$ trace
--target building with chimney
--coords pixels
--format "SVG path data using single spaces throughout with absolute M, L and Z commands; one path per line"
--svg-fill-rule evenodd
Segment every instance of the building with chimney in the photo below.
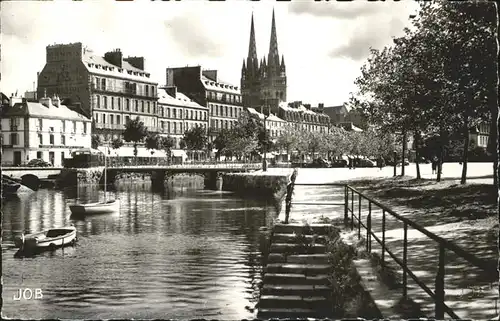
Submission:
M 166 81 L 167 87 L 175 87 L 190 99 L 202 106 L 207 108 L 208 114 L 207 121 L 209 142 L 213 141 L 221 129 L 228 129 L 233 127 L 236 123 L 243 110 L 242 98 L 239 87 L 230 84 L 219 79 L 218 74 L 216 70 L 202 70 L 201 66 L 195 66 L 191 67 L 168 68 L 166 74 Z
M 251 19 L 249 49 L 247 58 L 243 60 L 243 64 L 241 74 L 241 89 L 244 106 L 253 108 L 260 112 L 278 114 L 279 104 L 287 100 L 287 87 L 286 68 L 284 60 L 284 56 L 279 56 L 275 17 L 274 10 L 273 11 L 269 52 L 267 56 L 260 60 L 258 58 L 255 38 L 255 34 L 253 14 Z
M 186 153 L 180 149 L 180 142 L 184 136 L 184 132 L 194 127 L 202 127 L 206 129 L 208 126 L 208 108 L 201 105 L 192 100 L 184 94 L 178 91 L 176 87 L 161 87 L 158 91 L 159 98 L 158 101 L 158 113 L 159 135 L 165 137 L 171 136 L 174 141 L 174 146 L 172 149 L 172 156 L 186 158 Z
M 156 115 L 157 103 L 157 83 L 150 78 L 150 74 L 145 69 L 145 62 L 143 57 L 124 57 L 119 49 L 108 52 L 103 56 L 96 55 L 93 51 L 79 43 L 49 45 L 46 49 L 46 63 L 38 78 L 37 97 L 59 95 L 65 104 L 72 109 L 80 112 L 92 119 L 95 133 L 100 135 L 103 142 L 119 137 L 123 130 L 127 119 L 138 117 L 142 120 L 150 132 L 157 132 L 157 119 Z
M 324 107 L 323 104 L 319 104 L 318 107 L 313 107 L 309 104 L 303 104 L 302 101 L 289 102 L 291 103 L 281 102 L 280 104 L 277 116 L 290 124 L 293 128 L 304 130 L 311 132 L 328 132 L 330 125 L 330 117 L 323 112 Z
M 64 158 L 70 158 L 73 150 L 91 147 L 91 120 L 62 104 L 60 98 L 56 96 L 52 98 L 44 97 L 38 102 L 31 102 L 21 98 L 11 97 L 9 106 L 2 110 L 1 119 L 2 149 L 2 166 L 16 166 L 25 164 L 34 159 L 41 159 L 57 167 L 62 167 Z

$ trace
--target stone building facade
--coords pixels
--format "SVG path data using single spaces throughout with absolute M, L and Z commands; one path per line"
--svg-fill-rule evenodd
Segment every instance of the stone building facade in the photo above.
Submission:
M 159 98 L 158 103 L 158 113 L 159 135 L 164 137 L 171 136 L 174 140 L 174 146 L 172 150 L 174 156 L 184 156 L 185 153 L 180 150 L 180 142 L 184 135 L 184 132 L 196 126 L 206 128 L 208 124 L 208 109 L 192 100 L 182 93 L 177 91 L 177 87 L 160 87 L 158 91 Z
M 308 104 L 304 104 L 300 101 L 294 101 L 296 102 L 286 103 L 282 102 L 279 106 L 278 117 L 284 120 L 290 124 L 295 128 L 305 130 L 311 132 L 328 132 L 330 125 L 330 117 L 323 112 L 323 105 L 321 104 L 315 108 Z
M 16 166 L 25 164 L 34 159 L 41 159 L 57 167 L 62 167 L 64 158 L 70 158 L 73 151 L 91 147 L 91 120 L 61 104 L 59 97 L 42 97 L 39 102 L 30 102 L 25 99 L 17 98 L 12 98 L 9 105 L 2 110 L 1 119 L 2 145 L 2 166 L 12 165 Z
M 123 132 L 126 121 L 131 118 L 140 117 L 150 132 L 157 132 L 158 128 L 156 115 L 157 103 L 157 90 L 158 84 L 150 78 L 150 74 L 144 68 L 144 57 L 129 57 L 125 58 L 119 49 L 105 53 L 103 57 L 95 54 L 81 43 L 61 44 L 46 46 L 46 63 L 38 78 L 37 97 L 57 95 L 72 109 L 80 112 L 93 120 L 95 133 L 101 136 L 101 141 L 111 141 Z
M 175 86 L 181 92 L 198 104 L 207 108 L 208 114 L 207 121 L 209 142 L 213 141 L 221 129 L 225 128 L 229 129 L 233 127 L 236 123 L 243 110 L 242 98 L 239 87 L 230 84 L 219 79 L 216 70 L 202 70 L 201 66 L 195 66 L 191 67 L 167 68 L 167 87 Z

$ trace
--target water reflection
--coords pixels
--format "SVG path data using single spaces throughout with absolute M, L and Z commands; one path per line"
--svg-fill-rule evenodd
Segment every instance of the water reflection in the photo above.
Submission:
M 68 204 L 75 201 L 90 202 L 104 198 L 103 191 L 89 186 L 70 189 L 64 191 L 40 190 L 28 199 L 13 199 L 3 203 L 4 219 L 4 244 L 12 243 L 15 235 L 24 231 L 29 233 L 56 226 L 74 224 L 78 229 L 79 241 L 75 247 L 21 259 L 14 258 L 15 249 L 3 245 L 4 313 L 8 317 L 31 318 L 196 318 L 238 319 L 254 317 L 252 310 L 256 305 L 262 268 L 261 255 L 259 251 L 259 227 L 271 224 L 276 215 L 275 207 L 262 201 L 245 200 L 224 192 L 202 190 L 203 181 L 192 181 L 168 186 L 163 192 L 150 192 L 150 184 L 121 183 L 111 193 L 121 199 L 120 213 L 78 217 L 71 216 Z M 13 301 L 11 294 L 21 286 L 42 287 L 44 294 L 43 301 Z

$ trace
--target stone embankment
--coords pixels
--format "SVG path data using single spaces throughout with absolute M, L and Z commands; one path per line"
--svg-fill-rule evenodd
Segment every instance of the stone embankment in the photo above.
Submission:
M 59 175 L 56 180 L 56 186 L 59 188 L 70 187 L 68 186 L 84 185 L 99 184 L 100 180 L 103 175 L 104 167 L 96 167 L 92 168 L 70 169 L 62 169 Z
M 226 191 L 230 191 L 240 195 L 262 198 L 271 199 L 281 203 L 287 191 L 287 186 L 296 175 L 295 171 L 291 169 L 280 169 L 265 172 L 259 171 L 243 173 L 231 173 L 223 174 L 222 190 Z

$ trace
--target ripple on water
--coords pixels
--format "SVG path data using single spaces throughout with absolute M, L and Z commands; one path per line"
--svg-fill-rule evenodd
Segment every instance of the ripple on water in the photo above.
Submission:
M 255 306 L 262 269 L 259 248 L 259 228 L 276 217 L 274 206 L 257 201 L 244 200 L 227 193 L 184 189 L 154 195 L 141 185 L 117 190 L 117 195 L 122 201 L 122 211 L 117 215 L 105 215 L 73 220 L 81 238 L 76 247 L 22 259 L 14 259 L 15 248 L 2 247 L 4 292 L 15 291 L 22 280 L 24 285 L 43 288 L 44 300 L 34 304 L 27 302 L 13 302 L 6 293 L 3 298 L 5 316 L 24 318 L 92 318 L 200 318 L 233 319 L 253 318 L 253 314 L 244 308 Z M 41 226 L 49 227 L 60 222 L 69 222 L 64 194 L 42 189 L 35 198 L 8 203 L 3 208 L 4 242 L 10 242 L 15 231 L 38 230 Z M 98 195 L 97 191 L 86 191 L 88 199 Z

